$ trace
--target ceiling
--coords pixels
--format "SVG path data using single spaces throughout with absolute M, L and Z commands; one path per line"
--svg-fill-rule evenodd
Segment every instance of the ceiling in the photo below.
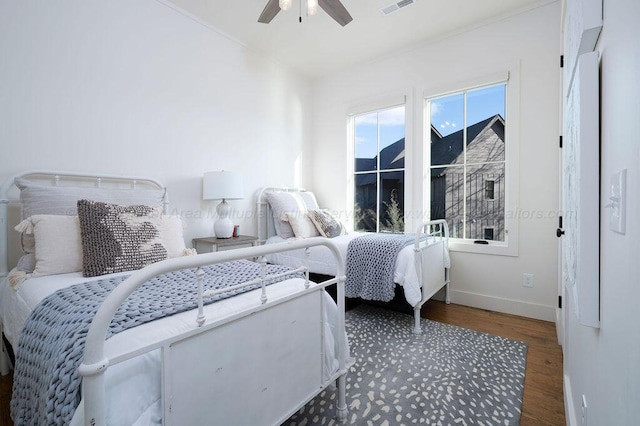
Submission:
M 341 0 L 344 5 L 353 17 L 353 21 L 344 27 L 336 23 L 320 8 L 315 16 L 307 17 L 304 11 L 305 0 L 300 0 L 303 6 L 302 23 L 298 21 L 300 13 L 299 0 L 293 2 L 294 6 L 288 11 L 280 11 L 269 24 L 258 23 L 257 20 L 268 0 L 166 0 L 252 49 L 263 53 L 311 78 L 316 78 L 352 65 L 388 55 L 437 38 L 542 4 L 548 4 L 551 0 L 419 0 L 388 15 L 383 15 L 380 9 L 393 3 L 393 0 Z

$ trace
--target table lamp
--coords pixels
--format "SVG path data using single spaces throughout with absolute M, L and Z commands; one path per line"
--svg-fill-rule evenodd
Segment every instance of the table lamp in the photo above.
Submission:
M 243 182 L 241 174 L 237 172 L 227 171 L 220 171 L 206 172 L 203 176 L 203 200 L 223 200 L 216 206 L 216 211 L 219 217 L 214 224 L 214 233 L 217 238 L 232 238 L 234 226 L 229 216 L 231 209 L 230 205 L 225 200 L 243 199 Z

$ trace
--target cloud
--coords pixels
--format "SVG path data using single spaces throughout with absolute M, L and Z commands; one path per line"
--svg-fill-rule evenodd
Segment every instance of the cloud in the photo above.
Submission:
M 402 107 L 398 107 L 388 110 L 383 111 L 379 115 L 380 124 L 387 125 L 405 125 L 405 109 L 403 105 Z
M 367 139 L 363 137 L 355 137 L 355 144 L 357 145 L 368 142 L 367 141 Z
M 444 121 L 446 122 L 440 123 L 438 127 L 443 130 L 448 130 L 455 129 L 457 126 L 458 125 L 454 122 Z
M 405 125 L 405 106 L 400 106 L 394 108 L 382 111 L 377 114 L 375 113 L 369 113 L 357 116 L 356 119 L 358 125 L 367 124 L 377 124 L 378 122 L 382 125 L 392 126 Z

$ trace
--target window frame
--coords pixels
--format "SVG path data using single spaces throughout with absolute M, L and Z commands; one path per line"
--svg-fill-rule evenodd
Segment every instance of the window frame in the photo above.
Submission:
M 407 89 L 398 93 L 370 99 L 347 107 L 347 157 L 347 177 L 346 204 L 352 210 L 347 214 L 346 227 L 352 232 L 355 228 L 354 218 L 355 204 L 355 150 L 354 141 L 355 133 L 354 118 L 363 114 L 385 110 L 404 105 L 405 111 L 405 154 L 404 177 L 404 206 L 403 213 L 405 225 L 404 232 L 413 232 L 414 224 L 411 216 L 413 192 L 410 192 L 413 187 L 412 166 L 413 149 L 414 144 L 412 134 L 413 124 L 413 101 L 412 90 Z M 375 173 L 395 172 L 400 169 L 381 170 L 377 169 Z M 380 226 L 378 213 L 377 229 Z
M 505 241 L 486 240 L 487 244 L 475 244 L 473 239 L 451 238 L 449 247 L 451 251 L 511 256 L 518 256 L 518 245 L 519 233 L 517 216 L 519 177 L 519 133 L 520 75 L 519 64 L 514 64 L 508 67 L 479 76 L 475 76 L 425 88 L 422 92 L 422 118 L 423 122 L 422 131 L 422 168 L 424 169 L 422 203 L 426 218 L 430 217 L 431 186 L 426 171 L 431 168 L 430 132 L 431 124 L 429 105 L 429 99 L 435 98 L 494 84 L 506 83 L 505 114 L 505 229 Z

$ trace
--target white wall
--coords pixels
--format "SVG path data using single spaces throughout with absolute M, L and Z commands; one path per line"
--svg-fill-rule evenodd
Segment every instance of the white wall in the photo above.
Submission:
M 201 176 L 206 171 L 226 169 L 240 171 L 245 175 L 246 199 L 231 202 L 239 214 L 254 209 L 253 192 L 263 185 L 301 184 L 306 167 L 302 152 L 309 133 L 310 83 L 270 60 L 253 52 L 206 26 L 159 1 L 151 0 L 1 1 L 0 6 L 0 145 L 0 182 L 19 171 L 38 168 L 150 176 L 167 184 L 172 208 L 188 218 L 187 243 L 195 236 L 211 235 L 213 219 L 207 216 L 210 209 L 214 213 L 217 201 L 201 201 Z M 253 219 L 235 218 L 243 233 L 253 233 Z
M 313 188 L 324 206 L 343 211 L 351 210 L 347 195 L 347 161 L 346 114 L 349 107 L 397 94 L 408 94 L 411 98 L 407 110 L 414 110 L 409 120 L 414 123 L 407 131 L 407 146 L 411 140 L 419 141 L 421 137 L 422 92 L 427 88 L 468 79 L 516 65 L 520 67 L 519 165 L 519 209 L 520 213 L 519 226 L 519 255 L 515 257 L 475 254 L 456 252 L 452 254 L 452 298 L 453 302 L 554 321 L 558 290 L 557 242 L 554 233 L 557 226 L 558 194 L 558 171 L 560 2 L 553 2 L 523 13 L 465 31 L 440 40 L 332 75 L 314 83 L 314 101 Z M 412 176 L 407 176 L 412 182 L 413 209 L 421 209 L 423 188 L 421 171 L 417 170 Z M 523 288 L 522 273 L 534 273 L 534 288 Z M 415 161 L 419 161 L 422 147 L 414 147 Z M 532 211 L 537 217 L 528 216 Z
M 640 358 L 640 323 L 637 306 L 640 299 L 640 288 L 637 271 L 640 258 L 640 230 L 638 216 L 640 205 L 640 103 L 637 97 L 640 92 L 638 73 L 640 66 L 640 26 L 640 3 L 635 0 L 604 0 L 604 25 L 596 49 L 601 53 L 601 183 L 600 322 L 600 330 L 579 325 L 574 310 L 574 302 L 568 300 L 565 305 L 568 309 L 564 347 L 565 384 L 567 419 L 571 425 L 581 425 L 581 401 L 584 394 L 587 405 L 587 425 L 638 425 L 638 406 L 640 399 L 640 375 L 638 365 Z M 608 229 L 608 210 L 603 207 L 608 201 L 610 175 L 626 168 L 628 188 L 626 234 L 621 235 Z

